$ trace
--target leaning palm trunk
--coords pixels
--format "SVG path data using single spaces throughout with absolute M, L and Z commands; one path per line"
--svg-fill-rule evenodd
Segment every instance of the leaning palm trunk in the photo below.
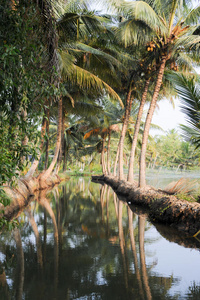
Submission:
M 135 127 L 132 144 L 130 155 L 129 163 L 128 176 L 127 180 L 130 182 L 133 182 L 134 180 L 133 168 L 134 166 L 135 153 L 137 142 L 138 135 L 140 127 L 141 120 L 143 112 L 144 105 L 146 101 L 150 80 L 149 78 L 146 82 L 145 87 L 140 104 L 140 105 L 135 126 Z
M 48 169 L 43 173 L 39 176 L 40 183 L 42 183 L 42 181 L 45 181 L 51 174 L 54 168 L 56 163 L 57 163 L 58 156 L 60 148 L 61 140 L 62 122 L 62 98 L 60 97 L 58 101 L 58 120 L 57 135 L 56 146 L 53 159 Z
M 153 115 L 156 105 L 157 100 L 161 86 L 167 58 L 166 56 L 163 56 L 161 62 L 158 74 L 157 81 L 155 86 L 154 93 L 152 99 L 147 115 L 144 129 L 142 143 L 140 159 L 139 178 L 139 185 L 140 187 L 144 187 L 146 184 L 145 174 L 146 168 L 145 160 L 146 156 L 146 152 L 147 144 L 149 133 L 151 123 Z
M 126 104 L 126 108 L 125 113 L 124 120 L 121 133 L 119 144 L 119 179 L 122 180 L 124 179 L 123 168 L 123 155 L 124 141 L 128 125 L 131 109 L 132 104 L 132 100 L 133 100 L 131 97 L 132 90 L 130 87 L 127 97 Z

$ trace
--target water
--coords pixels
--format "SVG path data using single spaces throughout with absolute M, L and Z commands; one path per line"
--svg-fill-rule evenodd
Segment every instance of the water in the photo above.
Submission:
M 200 299 L 200 257 L 199 253 L 200 243 L 197 239 L 185 237 L 168 227 L 151 223 L 143 211 L 135 207 L 130 207 L 125 203 L 119 200 L 109 187 L 91 183 L 90 179 L 78 178 L 71 178 L 69 181 L 55 188 L 46 194 L 42 193 L 18 216 L 20 226 L 12 232 L 5 232 L 0 235 L 0 299 L 22 299 L 33 300 L 55 299 L 59 300 L 70 299 L 183 299 Z

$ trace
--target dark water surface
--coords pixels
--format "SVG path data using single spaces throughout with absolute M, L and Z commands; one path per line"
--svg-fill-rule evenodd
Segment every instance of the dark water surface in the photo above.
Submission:
M 52 191 L 46 194 L 42 194 L 25 209 L 18 217 L 20 226 L 12 232 L 5 232 L 0 235 L 0 300 L 15 299 L 39 300 L 50 299 L 62 300 L 75 299 L 200 299 L 200 257 L 199 253 L 200 243 L 197 239 L 184 237 L 165 226 L 153 225 L 143 211 L 139 211 L 139 215 L 134 212 L 139 210 L 119 200 L 109 187 L 91 183 L 90 179 L 78 178 L 71 178 L 69 181 L 57 187 Z

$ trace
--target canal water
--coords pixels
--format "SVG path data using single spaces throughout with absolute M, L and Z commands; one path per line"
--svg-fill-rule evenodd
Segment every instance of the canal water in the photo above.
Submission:
M 116 194 L 108 186 L 92 183 L 89 178 L 73 178 L 50 191 L 41 193 L 36 196 L 36 200 L 31 202 L 29 206 L 17 216 L 19 226 L 11 232 L 2 232 L 0 236 L 0 299 L 50 300 L 85 299 L 181 299 L 200 299 L 200 241 L 196 238 L 183 236 L 172 228 L 151 223 L 144 211 L 139 208 L 131 206 L 117 198 Z

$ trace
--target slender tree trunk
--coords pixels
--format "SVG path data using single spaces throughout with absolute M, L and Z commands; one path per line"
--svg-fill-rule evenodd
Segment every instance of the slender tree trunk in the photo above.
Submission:
M 114 167 L 113 171 L 113 175 L 116 176 L 116 173 L 117 167 L 119 156 L 119 144 L 118 144 L 116 156 Z
M 161 63 L 158 74 L 157 80 L 152 99 L 147 115 L 144 130 L 143 135 L 141 152 L 140 159 L 139 178 L 139 186 L 142 187 L 140 188 L 145 187 L 146 183 L 145 175 L 146 167 L 145 163 L 146 153 L 147 144 L 149 133 L 151 123 L 153 115 L 156 105 L 157 100 L 161 86 L 164 72 L 167 58 L 165 57 L 167 56 L 163 56 L 161 62 Z
M 131 109 L 132 103 L 131 92 L 132 94 L 132 89 L 130 88 L 128 93 L 127 96 L 126 103 L 126 107 L 125 111 L 124 120 L 121 133 L 119 144 L 119 179 L 122 180 L 124 179 L 123 168 L 123 155 L 124 141 L 128 125 Z
M 64 148 L 63 142 L 64 138 L 64 123 L 65 125 L 64 113 L 62 116 L 62 122 L 61 133 L 61 137 L 60 148 L 58 157 L 57 162 L 57 166 L 56 164 L 55 172 L 53 173 L 58 174 L 62 161 Z
M 49 125 L 50 119 L 49 121 L 50 115 L 50 108 L 48 107 L 46 111 L 46 119 L 47 117 L 46 124 L 46 145 L 45 149 L 46 147 L 45 152 L 45 169 L 46 171 L 48 167 L 49 151 Z
M 133 184 L 134 178 L 133 170 L 134 166 L 135 153 L 137 142 L 137 140 L 139 132 L 142 115 L 143 113 L 144 105 L 146 101 L 150 80 L 149 78 L 146 82 L 145 87 L 140 104 L 140 105 L 135 126 L 135 127 L 132 144 L 130 155 L 128 173 L 128 178 L 127 180 Z
M 67 158 L 66 160 L 67 156 L 67 152 L 66 154 L 67 149 L 66 146 L 66 142 L 65 137 L 63 143 L 64 143 L 63 148 L 63 172 L 66 171 L 67 165 Z
M 48 169 L 43 173 L 39 177 L 40 182 L 45 181 L 50 175 L 54 168 L 57 161 L 60 148 L 61 140 L 62 122 L 62 99 L 60 96 L 58 103 L 58 121 L 57 134 L 57 138 L 55 150 L 53 159 Z
M 108 135 L 108 139 L 107 152 L 107 170 L 109 176 L 111 174 L 110 165 L 110 147 L 111 137 L 111 133 L 109 129 Z
M 101 159 L 103 174 L 106 175 L 107 175 L 107 171 L 106 167 L 105 158 L 104 150 L 105 146 L 105 138 L 103 138 L 102 146 Z

